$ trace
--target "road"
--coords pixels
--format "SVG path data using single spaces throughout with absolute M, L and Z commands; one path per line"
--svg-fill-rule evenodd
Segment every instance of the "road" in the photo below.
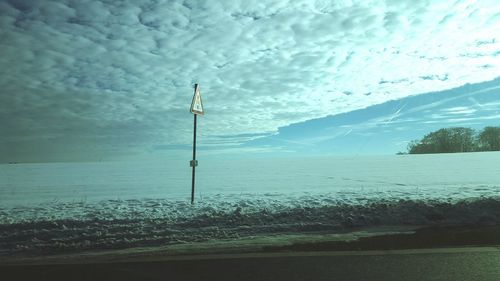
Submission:
M 500 247 L 479 247 L 477 248 L 460 248 L 425 250 L 374 251 L 282 253 L 203 256 L 167 258 L 153 261 L 111 262 L 95 264 L 23 265 L 0 266 L 1 280 L 219 280 L 243 281 L 250 280 L 319 280 L 425 280 L 444 280 L 465 281 L 473 280 L 496 281 L 500 280 Z

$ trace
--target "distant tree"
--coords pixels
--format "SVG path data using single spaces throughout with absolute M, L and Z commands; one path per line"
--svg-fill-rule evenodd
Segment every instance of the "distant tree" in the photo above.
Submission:
M 430 145 L 421 141 L 416 140 L 412 140 L 408 145 L 408 153 L 411 154 L 416 154 L 433 153 L 433 147 Z
M 476 132 L 472 128 L 459 127 L 454 128 L 450 128 L 451 140 L 451 145 L 453 152 L 472 152 L 477 150 Z
M 479 144 L 480 150 L 485 151 L 500 151 L 500 127 L 485 127 L 481 133 L 479 135 Z
M 462 127 L 439 129 L 438 131 L 432 132 L 424 136 L 423 140 L 410 142 L 408 146 L 408 152 L 411 154 L 434 153 L 470 152 L 475 151 L 477 147 L 475 132 L 473 129 Z

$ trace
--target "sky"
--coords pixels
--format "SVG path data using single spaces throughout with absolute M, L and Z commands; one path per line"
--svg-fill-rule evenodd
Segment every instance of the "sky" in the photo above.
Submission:
M 488 125 L 499 125 L 500 45 L 500 6 L 497 1 L 414 1 L 410 0 L 362 1 L 285 0 L 263 1 L 241 0 L 213 1 L 88 1 L 82 0 L 38 1 L 0 0 L 0 162 L 91 161 L 156 157 L 189 158 L 192 141 L 192 115 L 189 111 L 195 82 L 199 84 L 206 114 L 198 119 L 200 156 L 228 155 L 363 154 L 393 153 L 405 149 L 407 142 L 437 128 L 460 125 L 478 128 Z

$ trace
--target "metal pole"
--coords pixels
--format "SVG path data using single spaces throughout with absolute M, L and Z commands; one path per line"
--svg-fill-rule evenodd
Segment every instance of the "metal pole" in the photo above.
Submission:
M 197 119 L 197 114 L 193 114 L 194 116 L 194 125 L 193 144 L 193 161 L 191 162 L 192 170 L 192 187 L 191 200 L 191 204 L 195 203 L 194 202 L 195 186 L 195 168 L 197 164 L 196 157 L 196 139 Z

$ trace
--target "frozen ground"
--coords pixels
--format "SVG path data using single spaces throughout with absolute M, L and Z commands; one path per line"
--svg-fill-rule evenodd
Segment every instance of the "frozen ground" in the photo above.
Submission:
M 150 246 L 253 236 L 303 232 L 337 232 L 362 227 L 389 225 L 466 224 L 476 223 L 500 224 L 500 153 L 472 153 L 465 154 L 402 156 L 386 156 L 265 160 L 254 160 L 242 162 L 201 162 L 197 179 L 197 204 L 191 206 L 188 201 L 190 189 L 190 169 L 186 163 L 68 163 L 0 165 L 0 254 L 8 255 L 16 253 L 41 254 L 57 252 Z

